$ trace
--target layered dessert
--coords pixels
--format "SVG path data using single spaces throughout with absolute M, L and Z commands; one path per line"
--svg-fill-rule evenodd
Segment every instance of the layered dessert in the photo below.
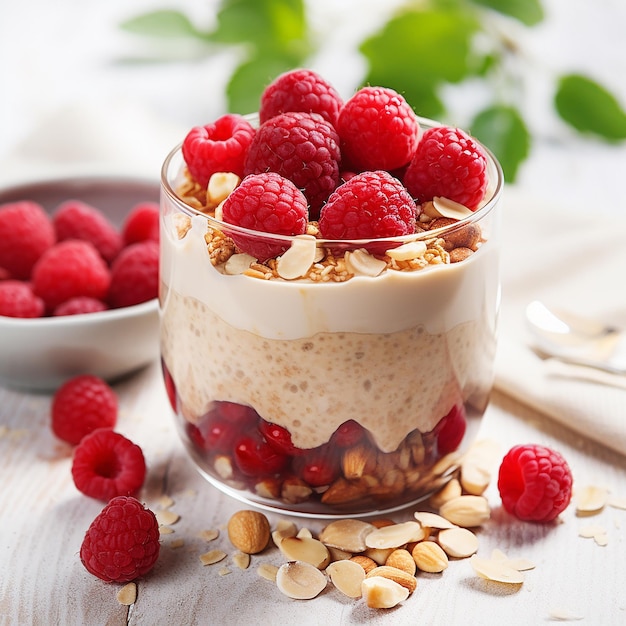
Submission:
M 192 131 L 166 161 L 163 172 L 161 251 L 161 347 L 165 382 L 184 443 L 203 474 L 220 489 L 257 505 L 310 515 L 352 515 L 395 509 L 427 496 L 444 483 L 478 427 L 492 385 L 498 293 L 498 246 L 495 225 L 502 175 L 498 165 L 485 149 L 462 131 L 419 120 L 401 97 L 390 89 L 364 88 L 344 103 L 322 78 L 305 69 L 280 76 L 265 92 L 256 122 L 233 115 Z

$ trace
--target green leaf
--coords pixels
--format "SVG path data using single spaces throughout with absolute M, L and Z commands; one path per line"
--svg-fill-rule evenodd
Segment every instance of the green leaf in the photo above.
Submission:
M 471 0 L 476 4 L 490 8 L 500 13 L 514 18 L 528 26 L 533 26 L 541 22 L 544 18 L 544 12 L 540 0 Z
M 226 88 L 227 102 L 227 107 L 230 112 L 244 114 L 252 113 L 258 111 L 262 90 L 277 76 L 293 67 L 287 59 L 268 56 L 258 56 L 238 66 L 232 75 Z
M 131 33 L 147 36 L 164 38 L 201 37 L 205 35 L 196 29 L 186 15 L 178 11 L 172 10 L 158 10 L 132 18 L 120 24 L 121 28 Z
M 482 110 L 474 119 L 470 127 L 473 135 L 478 139 L 494 153 L 501 165 L 504 173 L 505 180 L 510 183 L 515 181 L 519 166 L 527 158 L 530 147 L 530 134 L 518 110 L 511 106 L 497 105 Z
M 217 18 L 217 27 L 212 36 L 212 40 L 221 43 L 246 43 L 258 48 L 264 49 L 288 51 L 292 53 L 302 50 L 308 53 L 308 31 L 304 4 L 303 0 L 223 0 Z
M 558 83 L 554 102 L 557 111 L 563 120 L 580 132 L 593 134 L 610 141 L 626 140 L 626 113 L 616 98 L 601 85 L 587 77 L 582 75 L 571 74 L 561 77 Z
M 472 39 L 480 27 L 473 14 L 459 8 L 451 7 L 444 10 L 417 9 L 404 12 L 394 17 L 377 33 L 365 40 L 360 46 L 360 50 L 367 60 L 369 67 L 365 83 L 390 87 L 400 92 L 421 116 L 438 117 L 445 109 L 436 91 L 445 82 L 456 83 L 471 75 L 480 64 L 472 53 Z

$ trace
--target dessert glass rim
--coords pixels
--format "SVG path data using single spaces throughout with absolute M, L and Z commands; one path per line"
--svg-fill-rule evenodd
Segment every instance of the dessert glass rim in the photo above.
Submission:
M 190 217 L 198 216 L 207 219 L 210 226 L 216 229 L 263 239 L 270 239 L 274 242 L 280 241 L 288 243 L 307 237 L 314 238 L 318 247 L 348 246 L 352 248 L 360 248 L 371 242 L 400 244 L 431 239 L 480 220 L 489 214 L 498 203 L 504 186 L 504 175 L 501 165 L 491 150 L 479 142 L 488 157 L 487 169 L 489 174 L 494 176 L 495 187 L 488 187 L 488 191 L 491 195 L 484 205 L 474 211 L 469 215 L 450 224 L 431 230 L 399 236 L 378 238 L 348 239 L 326 239 L 305 234 L 297 235 L 283 235 L 250 229 L 225 222 L 192 207 L 181 198 L 170 183 L 170 168 L 174 159 L 178 155 L 182 156 L 182 142 L 179 142 L 166 157 L 161 168 L 161 184 L 170 201 L 176 204 L 179 209 Z M 430 127 L 443 125 L 428 119 L 417 116 L 421 128 L 425 125 Z M 249 120 L 257 118 L 257 114 L 242 116 Z M 185 165 L 183 160 L 180 165 Z

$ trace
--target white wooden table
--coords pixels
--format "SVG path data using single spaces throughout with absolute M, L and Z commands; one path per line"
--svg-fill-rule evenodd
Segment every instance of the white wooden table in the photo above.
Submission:
M 0 388 L 0 625 L 44 624 L 343 624 L 539 624 L 558 616 L 578 617 L 582 623 L 597 625 L 626 623 L 626 511 L 608 507 L 594 518 L 578 518 L 571 505 L 555 524 L 537 525 L 518 522 L 503 511 L 493 482 L 487 493 L 492 507 L 492 518 L 480 532 L 479 555 L 488 557 L 495 547 L 510 556 L 531 559 L 537 568 L 526 573 L 524 585 L 511 587 L 477 578 L 467 560 L 454 561 L 442 575 L 420 574 L 417 591 L 402 605 L 389 611 L 367 609 L 363 601 L 350 600 L 329 585 L 324 593 L 311 601 L 290 600 L 255 572 L 260 563 L 280 564 L 282 559 L 275 547 L 255 556 L 248 570 L 240 570 L 229 559 L 233 552 L 223 528 L 230 515 L 243 505 L 219 493 L 196 472 L 177 438 L 158 370 L 156 363 L 114 387 L 120 398 L 120 416 L 117 429 L 142 446 L 150 472 L 140 498 L 156 511 L 168 495 L 174 502 L 169 509 L 181 515 L 171 534 L 163 535 L 161 555 L 153 571 L 138 583 L 138 598 L 130 608 L 120 605 L 115 596 L 121 585 L 103 583 L 84 570 L 78 554 L 84 532 L 103 505 L 78 493 L 70 479 L 71 450 L 54 438 L 49 427 L 50 396 Z M 500 442 L 503 453 L 516 443 L 540 442 L 560 450 L 571 464 L 577 485 L 605 485 L 626 496 L 626 459 L 576 435 L 496 392 L 483 424 L 481 435 Z M 580 528 L 592 523 L 605 527 L 609 544 L 603 547 L 578 536 Z M 198 556 L 210 548 L 221 548 L 230 556 L 218 565 L 202 566 Z M 205 529 L 222 529 L 220 537 L 209 545 L 197 535 Z M 295 519 L 296 523 L 317 531 L 324 522 Z M 398 520 L 409 518 L 412 510 L 393 516 Z M 272 524 L 280 517 L 270 513 Z M 224 566 L 231 573 L 219 575 Z

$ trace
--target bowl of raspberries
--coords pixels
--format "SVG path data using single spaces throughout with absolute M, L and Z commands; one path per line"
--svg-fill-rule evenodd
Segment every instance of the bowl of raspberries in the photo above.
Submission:
M 0 373 L 0 384 L 18 388 L 40 390 L 54 389 L 72 376 L 87 373 L 114 380 L 146 365 L 158 356 L 158 327 L 159 185 L 144 179 L 103 176 L 82 176 L 35 181 L 0 189 Z

